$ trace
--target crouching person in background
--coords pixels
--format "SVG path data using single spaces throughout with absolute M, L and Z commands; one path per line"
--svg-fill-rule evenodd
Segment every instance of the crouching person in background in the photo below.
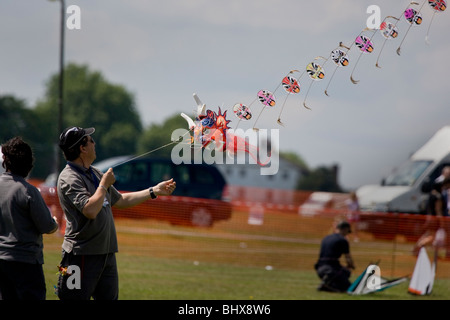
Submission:
M 347 221 L 338 222 L 334 233 L 323 238 L 320 249 L 319 258 L 314 267 L 319 277 L 322 281 L 318 288 L 319 291 L 342 292 L 346 292 L 351 284 L 349 280 L 351 274 L 351 270 L 355 268 L 352 256 L 351 257 L 349 243 L 346 237 L 351 231 L 351 226 Z M 339 259 L 343 254 L 347 265 L 346 266 L 342 266 Z

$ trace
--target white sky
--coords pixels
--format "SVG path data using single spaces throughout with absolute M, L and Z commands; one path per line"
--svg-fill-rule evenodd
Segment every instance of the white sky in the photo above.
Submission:
M 326 0 L 322 1 L 296 0 L 175 0 L 154 1 L 134 0 L 66 0 L 66 6 L 74 4 L 81 8 L 81 30 L 66 30 L 65 62 L 87 63 L 91 70 L 100 71 L 108 81 L 123 85 L 135 95 L 138 109 L 145 126 L 160 122 L 178 112 L 192 113 L 195 103 L 191 95 L 196 92 L 207 107 L 215 111 L 221 106 L 223 110 L 229 109 L 228 115 L 232 128 L 238 123 L 230 108 L 236 103 L 251 104 L 260 89 L 274 90 L 283 77 L 292 69 L 302 70 L 317 56 L 327 56 L 341 41 L 349 46 L 364 27 L 370 15 L 366 11 L 369 5 L 379 5 L 382 19 L 390 15 L 399 17 L 409 2 L 386 0 Z M 340 165 L 339 182 L 346 188 L 355 188 L 363 184 L 377 183 L 395 167 L 405 160 L 443 126 L 450 124 L 450 111 L 448 99 L 450 62 L 450 21 L 449 10 L 435 14 L 430 31 L 430 45 L 424 42 L 433 12 L 426 2 L 422 10 L 423 25 L 411 28 L 402 46 L 401 57 L 394 53 L 409 26 L 403 17 L 398 23 L 399 37 L 386 43 L 380 59 L 381 70 L 374 65 L 384 40 L 378 31 L 373 37 L 375 52 L 361 57 L 353 76 L 361 82 L 355 85 L 348 79 L 359 54 L 355 46 L 349 51 L 350 65 L 337 71 L 328 90 L 329 98 L 323 92 L 335 67 L 330 61 L 325 66 L 326 78 L 312 86 L 306 102 L 312 110 L 305 109 L 302 104 L 310 81 L 306 76 L 302 77 L 300 94 L 289 97 L 282 113 L 283 127 L 275 124 L 286 93 L 280 88 L 275 94 L 278 98 L 276 107 L 264 111 L 258 121 L 258 127 L 280 129 L 280 151 L 293 151 L 302 156 L 310 167 L 335 164 Z M 31 106 L 44 95 L 45 83 L 59 68 L 59 35 L 60 3 L 43 0 L 3 0 L 0 9 L 0 94 L 12 94 L 24 99 Z M 256 102 L 251 105 L 255 120 L 262 106 Z M 251 128 L 254 123 L 241 123 L 240 128 Z

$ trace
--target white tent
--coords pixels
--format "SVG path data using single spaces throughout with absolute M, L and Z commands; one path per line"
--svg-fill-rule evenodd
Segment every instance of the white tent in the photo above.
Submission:
M 404 282 L 409 278 L 403 277 L 390 280 L 382 277 L 381 276 L 380 268 L 375 264 L 370 264 L 361 274 L 351 285 L 348 289 L 346 293 L 353 295 L 359 295 L 371 293 L 381 291 Z
M 425 247 L 421 247 L 410 283 L 408 290 L 409 293 L 417 295 L 427 295 L 431 293 L 433 286 L 435 277 L 436 267 L 436 261 L 431 263 L 427 253 Z

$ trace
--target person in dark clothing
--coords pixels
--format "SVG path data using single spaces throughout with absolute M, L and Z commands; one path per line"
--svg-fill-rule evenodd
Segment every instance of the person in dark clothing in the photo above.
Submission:
M 15 137 L 2 144 L 1 149 L 3 156 L 3 166 L 6 171 L 0 175 L 0 300 L 46 300 L 46 287 L 43 269 L 44 258 L 43 253 L 43 234 L 50 234 L 55 232 L 58 227 L 56 220 L 51 214 L 38 189 L 25 180 L 33 167 L 34 157 L 31 147 L 20 137 Z
M 422 188 L 422 193 L 428 193 L 428 198 L 425 211 L 424 213 L 428 215 L 434 216 L 438 216 L 441 210 L 440 209 L 444 209 L 443 215 L 445 215 L 446 204 L 441 201 L 441 198 L 444 197 L 445 199 L 445 194 L 442 193 L 443 181 L 450 178 L 450 166 L 444 166 L 441 172 L 441 175 L 435 179 L 432 183 L 425 184 Z
M 351 284 L 349 280 L 351 273 L 351 269 L 355 268 L 352 256 L 351 257 L 349 243 L 346 237 L 351 231 L 351 226 L 347 221 L 338 222 L 334 233 L 324 237 L 321 243 L 320 251 L 318 260 L 314 266 L 318 276 L 322 281 L 318 288 L 319 291 L 345 292 Z M 346 262 L 346 267 L 341 265 L 340 258 L 343 254 Z

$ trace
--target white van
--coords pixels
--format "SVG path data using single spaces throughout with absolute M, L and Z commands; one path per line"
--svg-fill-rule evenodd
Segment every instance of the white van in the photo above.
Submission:
M 394 171 L 379 185 L 368 185 L 360 187 L 356 192 L 359 199 L 360 205 L 362 211 L 392 212 L 417 213 L 424 213 L 426 208 L 427 193 L 423 191 L 430 191 L 430 185 L 441 173 L 443 167 L 450 164 L 450 126 L 445 126 L 434 134 L 432 138 L 418 150 L 404 163 L 399 168 Z
M 3 167 L 3 155 L 1 151 L 1 145 L 0 147 L 0 174 L 4 172 L 5 170 Z

